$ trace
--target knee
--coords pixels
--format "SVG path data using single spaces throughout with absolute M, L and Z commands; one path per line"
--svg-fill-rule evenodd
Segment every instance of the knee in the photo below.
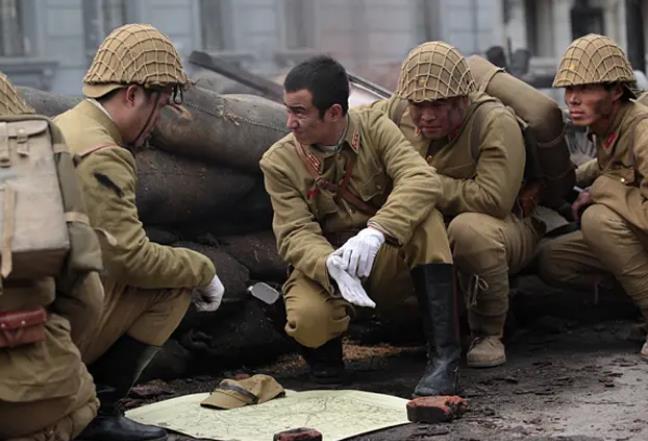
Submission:
M 593 204 L 584 211 L 581 218 L 581 230 L 585 241 L 594 248 L 607 244 L 605 238 L 609 236 L 616 230 L 626 222 L 615 212 L 602 204 Z
M 329 298 L 318 304 L 293 301 L 287 301 L 286 306 L 286 313 L 287 317 L 286 326 L 286 333 L 297 341 L 301 345 L 312 348 L 320 347 L 328 341 L 344 333 L 348 327 L 350 319 L 344 301 L 340 299 Z
M 504 244 L 500 237 L 498 230 L 498 226 L 492 224 L 493 217 L 479 213 L 462 213 L 454 218 L 450 223 L 448 227 L 448 235 L 453 256 L 456 262 L 460 265 L 464 263 L 476 265 L 490 263 L 490 265 L 501 264 L 500 259 L 505 255 L 499 251 L 504 251 Z

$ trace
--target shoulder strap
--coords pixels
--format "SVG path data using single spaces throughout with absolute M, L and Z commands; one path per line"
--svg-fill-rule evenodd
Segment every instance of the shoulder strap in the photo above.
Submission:
M 489 105 L 495 101 L 489 100 L 478 103 L 477 108 L 473 112 L 473 120 L 470 144 L 471 155 L 475 161 L 478 159 L 480 151 L 481 137 L 480 139 L 481 131 L 481 127 L 483 123 L 484 119 L 484 115 Z
M 355 163 L 355 159 L 354 154 L 350 152 L 345 155 L 345 172 L 343 177 L 338 184 L 334 183 L 327 179 L 322 177 L 319 171 L 319 168 L 306 152 L 304 146 L 300 143 L 296 143 L 295 148 L 298 155 L 304 164 L 308 172 L 314 180 L 314 187 L 325 189 L 334 193 L 336 203 L 341 198 L 363 213 L 371 215 L 375 214 L 377 210 L 373 207 L 354 194 L 348 187 Z
M 396 105 L 392 106 L 389 113 L 389 118 L 399 127 L 402 120 L 404 114 L 407 109 L 408 104 L 407 100 L 403 99 L 399 99 Z

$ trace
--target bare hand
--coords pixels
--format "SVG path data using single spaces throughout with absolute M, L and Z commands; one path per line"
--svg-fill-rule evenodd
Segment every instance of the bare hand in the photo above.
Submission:
M 580 221 L 580 217 L 585 208 L 594 203 L 592 199 L 591 194 L 588 190 L 583 190 L 579 195 L 572 205 L 571 207 L 573 219 L 576 221 Z

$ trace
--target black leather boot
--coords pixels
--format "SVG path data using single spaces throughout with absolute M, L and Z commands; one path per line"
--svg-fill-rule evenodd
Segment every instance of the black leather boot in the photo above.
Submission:
M 343 359 L 342 341 L 342 337 L 337 337 L 317 348 L 309 348 L 301 346 L 300 350 L 303 357 L 310 369 L 310 373 L 313 381 L 322 384 L 334 384 L 346 382 L 347 377 Z
M 100 405 L 97 417 L 87 426 L 77 439 L 91 441 L 161 441 L 167 439 L 167 434 L 165 430 L 157 427 L 138 423 L 125 417 L 118 401 L 125 397 L 144 369 L 161 348 L 142 343 L 128 336 L 124 335 L 98 360 L 89 367 L 97 388 L 97 395 L 100 401 Z
M 427 353 L 428 359 L 426 369 L 414 392 L 414 396 L 447 395 L 453 395 L 458 393 L 459 385 L 459 365 L 461 354 L 461 347 L 459 333 L 458 306 L 453 281 L 453 266 L 449 264 L 427 264 L 415 267 L 411 272 L 413 282 L 419 302 L 425 336 L 427 341 Z

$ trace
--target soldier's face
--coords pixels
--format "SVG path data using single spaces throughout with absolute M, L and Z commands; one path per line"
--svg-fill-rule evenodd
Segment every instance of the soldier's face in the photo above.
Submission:
M 286 127 L 291 130 L 297 141 L 304 145 L 319 144 L 329 145 L 329 140 L 333 131 L 332 129 L 333 125 L 329 114 L 331 109 L 330 109 L 321 117 L 319 111 L 313 104 L 312 96 L 311 92 L 306 89 L 302 89 L 294 92 L 284 92 L 284 103 L 288 112 Z
M 568 108 L 573 124 L 577 126 L 595 126 L 599 123 L 609 120 L 613 113 L 615 108 L 614 103 L 619 99 L 623 92 L 620 88 L 615 88 L 607 90 L 600 84 L 587 84 L 589 85 L 567 86 L 565 89 L 565 102 Z
M 415 102 L 409 102 L 409 109 L 414 123 L 424 137 L 429 140 L 436 140 L 443 139 L 460 127 L 464 119 L 467 107 L 467 98 L 463 97 L 455 97 L 451 98 L 443 99 L 433 101 Z
M 169 102 L 172 93 L 171 88 L 153 92 L 145 92 L 143 88 L 139 88 L 139 94 L 138 92 L 133 100 L 131 133 L 129 137 L 130 144 L 136 147 L 140 147 L 145 144 L 159 120 L 161 111 Z

